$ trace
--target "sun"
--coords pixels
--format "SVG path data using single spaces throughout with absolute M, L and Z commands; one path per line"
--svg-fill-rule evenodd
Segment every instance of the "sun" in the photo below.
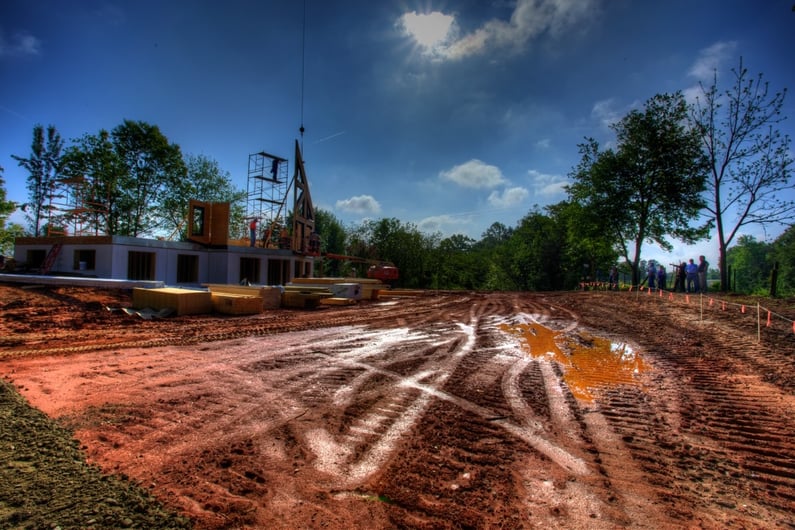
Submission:
M 447 39 L 454 21 L 454 17 L 437 11 L 426 14 L 420 14 L 414 11 L 402 15 L 400 21 L 406 34 L 410 36 L 421 46 L 430 50 L 441 44 Z

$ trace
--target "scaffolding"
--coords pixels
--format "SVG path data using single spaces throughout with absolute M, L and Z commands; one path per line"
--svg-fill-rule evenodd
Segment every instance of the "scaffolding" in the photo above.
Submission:
M 96 197 L 93 184 L 90 179 L 82 175 L 78 175 L 59 179 L 50 197 L 48 212 L 47 236 L 56 236 L 72 235 L 76 236 L 104 234 L 104 221 L 107 215 L 107 205 Z
M 268 247 L 274 243 L 278 243 L 278 237 L 284 226 L 286 213 L 285 202 L 289 187 L 289 168 L 288 160 L 262 151 L 249 155 L 248 170 L 246 216 L 247 220 L 257 219 L 258 245 Z

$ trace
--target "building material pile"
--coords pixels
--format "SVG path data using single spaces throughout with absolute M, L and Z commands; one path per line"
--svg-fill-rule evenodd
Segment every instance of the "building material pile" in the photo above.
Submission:
M 260 300 L 261 304 L 260 310 L 277 309 L 281 306 L 282 291 L 279 287 L 269 286 L 250 286 L 222 284 L 203 284 L 214 296 L 233 295 L 249 297 L 254 297 Z
M 323 278 L 296 278 L 291 282 L 293 285 L 310 286 L 323 286 L 330 290 L 337 289 L 337 293 L 344 290 L 348 290 L 351 284 L 355 284 L 360 286 L 359 294 L 361 299 L 367 299 L 374 300 L 378 298 L 380 292 L 387 290 L 389 286 L 375 279 L 363 278 L 343 278 L 325 277 Z M 341 297 L 347 297 L 343 295 L 337 295 Z
M 132 294 L 132 308 L 137 309 L 150 308 L 156 310 L 173 309 L 176 316 L 210 313 L 212 309 L 212 299 L 210 291 L 178 288 L 157 288 L 153 289 L 139 288 L 134 288 Z

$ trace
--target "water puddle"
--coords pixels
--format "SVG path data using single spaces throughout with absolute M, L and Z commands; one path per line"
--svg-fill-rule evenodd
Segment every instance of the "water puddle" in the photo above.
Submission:
M 639 385 L 638 375 L 646 371 L 646 366 L 640 354 L 624 343 L 614 342 L 601 337 L 581 334 L 575 337 L 569 337 L 536 323 L 529 324 L 507 325 L 500 326 L 500 330 L 519 337 L 522 347 L 534 358 L 543 358 L 560 363 L 563 367 L 564 381 L 574 396 L 585 401 L 592 401 L 596 390 L 623 385 Z

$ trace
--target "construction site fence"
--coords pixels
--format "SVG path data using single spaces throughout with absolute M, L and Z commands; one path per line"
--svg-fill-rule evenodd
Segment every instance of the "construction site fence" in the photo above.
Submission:
M 618 285 L 611 285 L 606 282 L 585 282 L 580 284 L 581 290 L 613 290 L 633 294 L 639 299 L 643 297 L 681 305 L 698 309 L 699 321 L 703 321 L 705 312 L 718 310 L 724 312 L 734 311 L 738 314 L 756 319 L 757 341 L 761 341 L 763 332 L 772 328 L 779 329 L 783 326 L 785 331 L 790 330 L 795 334 L 795 321 L 768 308 L 762 306 L 760 301 L 753 304 L 735 302 L 719 298 L 708 293 L 684 293 L 661 289 L 650 288 L 646 286 Z

